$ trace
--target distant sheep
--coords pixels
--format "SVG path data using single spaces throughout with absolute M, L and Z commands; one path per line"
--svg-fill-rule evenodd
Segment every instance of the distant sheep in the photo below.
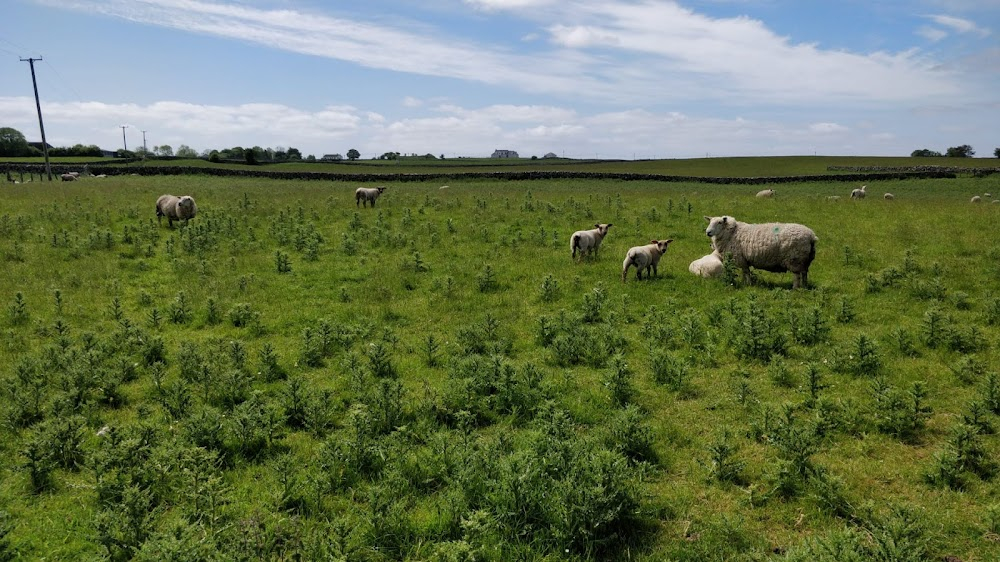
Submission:
M 885 200 L 892 200 L 894 199 L 894 195 L 891 193 L 886 192 L 883 196 Z
M 383 185 L 375 188 L 358 188 L 355 193 L 356 205 L 366 207 L 370 204 L 374 209 L 377 198 L 387 189 Z
M 716 250 L 711 253 L 691 262 L 689 266 L 689 271 L 698 276 L 705 278 L 713 278 L 721 276 L 723 272 L 723 264 L 722 257 Z
M 864 199 L 866 195 L 866 185 L 864 185 L 851 191 L 851 199 Z
M 156 213 L 159 223 L 164 216 L 168 218 L 168 226 L 172 227 L 173 221 L 178 221 L 182 220 L 186 223 L 197 214 L 197 207 L 193 198 L 187 195 L 178 197 L 169 194 L 160 196 L 156 202 Z
M 62 181 L 75 181 L 79 178 L 75 175 L 70 173 L 65 173 L 60 175 L 60 177 Z
M 990 193 L 985 193 L 983 197 L 986 198 L 992 198 L 992 194 Z
M 642 279 L 642 274 L 645 269 L 647 279 L 650 278 L 650 271 L 654 275 L 658 276 L 658 263 L 663 254 L 667 251 L 669 244 L 674 240 L 668 239 L 660 241 L 656 240 L 651 240 L 649 244 L 630 248 L 622 265 L 622 282 L 626 281 L 628 269 L 633 266 L 636 268 L 636 279 Z
M 808 269 L 815 257 L 817 237 L 811 229 L 800 224 L 788 223 L 775 223 L 753 224 L 740 222 L 730 216 L 706 217 L 708 224 L 706 235 L 711 237 L 713 246 L 720 255 L 730 254 L 736 266 L 743 270 L 743 282 L 750 282 L 750 267 L 773 272 L 792 272 L 794 276 L 793 288 L 807 287 L 808 281 Z
M 591 253 L 596 257 L 600 246 L 609 229 L 614 224 L 608 223 L 597 223 L 594 229 L 579 231 L 572 234 L 571 239 L 571 257 L 576 258 L 579 250 L 581 260 L 585 254 Z
M 765 189 L 757 192 L 756 197 L 759 198 L 773 198 L 775 194 L 775 190 L 771 189 Z
M 837 201 L 841 198 L 839 195 L 835 195 L 833 196 L 828 196 L 825 198 L 829 201 Z
M 977 195 L 975 196 L 973 196 L 970 201 L 972 203 L 981 203 L 981 197 Z

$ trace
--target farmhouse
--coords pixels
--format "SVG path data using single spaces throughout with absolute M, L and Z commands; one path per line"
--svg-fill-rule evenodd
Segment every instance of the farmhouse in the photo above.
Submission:
M 517 152 L 512 150 L 496 149 L 491 156 L 491 158 L 520 158 Z

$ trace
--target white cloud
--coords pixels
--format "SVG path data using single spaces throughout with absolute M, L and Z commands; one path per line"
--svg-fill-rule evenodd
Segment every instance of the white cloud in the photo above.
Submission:
M 825 122 L 821 123 L 814 123 L 809 125 L 809 130 L 815 133 L 819 133 L 824 134 L 845 132 L 849 130 L 847 127 L 834 123 L 828 123 Z
M 948 33 L 943 30 L 929 26 L 922 26 L 917 29 L 916 33 L 919 35 L 932 42 L 937 42 L 947 37 Z
M 403 106 L 409 108 L 414 108 L 422 106 L 423 104 L 422 100 L 410 96 L 406 96 L 403 100 Z
M 990 34 L 989 30 L 978 26 L 976 23 L 970 20 L 953 16 L 939 14 L 937 15 L 930 15 L 926 17 L 932 20 L 938 25 L 949 28 L 958 33 L 972 33 L 984 38 Z

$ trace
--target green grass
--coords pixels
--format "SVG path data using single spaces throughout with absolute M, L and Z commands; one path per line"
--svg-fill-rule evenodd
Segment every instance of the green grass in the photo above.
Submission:
M 122 176 L 68 183 L 6 185 L 0 225 L 0 510 L 9 513 L 9 534 L 0 518 L 0 553 L 57 559 L 181 557 L 235 559 L 341 556 L 352 559 L 463 560 L 467 559 L 826 560 L 822 546 L 840 541 L 863 558 L 875 558 L 879 539 L 891 537 L 896 559 L 1000 558 L 996 480 L 967 453 L 963 464 L 947 463 L 957 429 L 996 368 L 1000 315 L 1000 205 L 968 203 L 971 194 L 1000 193 L 997 178 L 871 182 L 865 201 L 850 201 L 843 182 L 782 184 L 772 201 L 753 197 L 759 187 L 587 180 L 421 182 L 391 185 L 374 210 L 353 208 L 353 184 L 239 178 Z M 689 275 L 686 264 L 710 251 L 703 216 L 722 213 L 750 222 L 782 221 L 808 224 L 820 237 L 808 291 L 791 291 L 789 274 L 758 273 L 758 285 L 733 287 Z M 708 159 L 650 173 L 733 175 L 820 173 L 834 158 Z M 81 467 L 51 469 L 51 489 L 32 492 L 25 452 L 34 440 L 52 462 L 61 420 L 80 420 Z M 675 239 L 652 281 L 620 281 L 620 262 L 628 248 L 653 238 Z M 160 193 L 194 194 L 200 213 L 190 224 L 172 229 L 156 223 L 152 205 Z M 752 321 L 762 319 L 766 338 L 783 339 L 785 378 L 778 383 L 775 364 L 741 357 Z M 595 260 L 571 261 L 568 236 L 597 222 L 614 223 Z M 874 344 L 880 365 L 876 375 L 855 360 L 861 335 Z M 687 378 L 654 380 L 654 357 L 666 354 Z M 26 380 L 37 381 L 39 419 L 17 421 L 26 403 Z M 826 329 L 814 344 L 795 341 L 814 310 Z M 259 355 L 269 345 L 287 377 L 266 375 Z M 923 413 L 906 411 L 916 381 L 926 388 Z M 995 459 L 999 438 L 984 432 L 973 440 Z M 201 369 L 185 370 L 181 348 L 199 350 Z M 809 364 L 819 372 L 818 402 L 811 397 L 806 378 Z M 182 324 L 169 320 L 182 292 L 189 316 Z M 928 313 L 943 324 L 933 340 L 925 337 Z M 954 488 L 928 480 L 927 473 L 954 475 Z M 912 355 L 899 347 L 899 331 L 912 339 Z M 108 424 L 122 439 L 96 436 Z M 986 411 L 981 419 L 999 428 L 996 412 Z M 291 270 L 278 272 L 279 254 Z

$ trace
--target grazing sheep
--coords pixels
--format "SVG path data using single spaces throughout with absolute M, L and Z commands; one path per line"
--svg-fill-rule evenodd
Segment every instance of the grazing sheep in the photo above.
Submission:
M 990 193 L 985 193 L 983 197 L 986 198 L 992 198 L 992 194 Z
M 580 260 L 585 254 L 592 253 L 596 258 L 599 247 L 609 228 L 613 226 L 612 224 L 597 223 L 593 229 L 582 231 L 578 231 L 572 234 L 571 239 L 571 257 L 576 258 L 578 249 L 580 253 Z
M 775 194 L 775 190 L 771 189 L 762 190 L 756 193 L 756 198 L 773 198 Z
M 851 199 L 861 199 L 865 198 L 866 194 L 866 185 L 864 185 L 851 191 Z
M 894 195 L 891 193 L 886 192 L 883 196 L 885 200 L 892 200 L 894 199 Z
M 663 241 L 651 240 L 649 244 L 630 248 L 622 265 L 622 283 L 626 281 L 627 272 L 630 266 L 635 266 L 636 270 L 636 279 L 642 279 L 642 273 L 644 269 L 649 279 L 651 270 L 653 275 L 658 275 L 658 263 L 663 254 L 667 251 L 669 244 L 674 240 L 668 239 Z
M 386 190 L 386 186 L 381 186 L 374 188 L 358 188 L 355 193 L 356 206 L 361 205 L 365 207 L 370 203 L 372 208 L 374 208 L 377 198 Z
M 977 195 L 972 197 L 970 202 L 973 203 L 980 203 L 981 201 L 981 197 Z
M 174 220 L 178 221 L 182 220 L 186 223 L 197 214 L 197 207 L 193 198 L 187 195 L 179 197 L 171 195 L 163 195 L 157 199 L 156 206 L 156 213 L 159 223 L 165 215 L 168 219 L 168 224 L 171 228 Z
M 79 178 L 77 176 L 70 173 L 65 173 L 60 176 L 60 177 L 62 181 L 75 181 Z
M 793 288 L 807 287 L 808 281 L 808 269 L 815 256 L 817 237 L 811 229 L 800 224 L 788 223 L 775 223 L 753 224 L 740 222 L 730 216 L 710 217 L 705 217 L 709 223 L 705 233 L 712 239 L 713 246 L 720 255 L 731 254 L 736 266 L 743 270 L 743 282 L 750 282 L 750 267 L 773 272 L 792 272 L 794 276 Z
M 991 202 L 991 203 L 996 204 L 1000 203 L 1000 199 L 996 199 Z
M 825 198 L 829 201 L 837 201 L 841 198 L 839 195 L 835 195 L 833 196 L 828 196 Z
M 723 266 L 722 257 L 716 250 L 711 253 L 691 262 L 689 266 L 689 271 L 694 274 L 704 278 L 713 278 L 721 276 L 723 272 Z

